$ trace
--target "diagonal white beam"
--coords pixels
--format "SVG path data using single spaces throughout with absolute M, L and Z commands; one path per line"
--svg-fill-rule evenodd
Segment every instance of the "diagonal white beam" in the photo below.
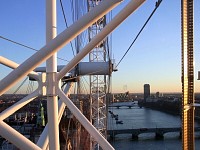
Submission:
M 60 79 L 67 73 L 75 66 L 97 45 L 109 34 L 119 25 L 132 13 L 146 0 L 131 0 L 126 6 L 126 7 L 117 14 L 96 36 L 92 38 L 92 39 L 77 55 L 61 70 L 58 74 L 58 80 Z
M 35 90 L 34 92 L 28 95 L 13 105 L 6 109 L 0 113 L 0 121 L 2 121 L 11 115 L 24 106 L 36 98 L 39 94 L 39 90 Z
M 38 140 L 37 145 L 43 149 L 46 149 L 48 145 L 49 141 L 48 132 L 48 127 L 49 129 L 48 124 L 49 123 L 47 123 L 41 135 L 40 134 L 40 138 Z M 59 123 L 61 119 L 66 105 L 63 101 L 59 100 L 58 105 L 59 108 L 57 109 L 59 110 L 58 113 L 58 121 Z M 71 83 L 68 83 L 64 90 L 64 94 L 65 92 L 67 97 L 70 93 L 74 83 L 70 82 Z
M 64 75 L 68 72 L 85 56 L 101 41 L 110 33 L 122 22 L 134 11 L 146 0 L 142 0 L 134 1 L 133 0 L 121 11 L 116 16 L 107 26 L 103 28 L 101 32 L 94 37 L 87 46 L 75 56 L 58 74 L 58 76 L 57 80 L 61 79 Z M 73 114 L 85 128 L 89 133 L 99 144 L 103 149 L 108 150 L 113 149 L 113 148 L 104 138 L 98 131 L 87 119 L 71 101 L 70 99 L 65 96 L 64 95 L 60 89 L 58 92 L 58 94 L 61 98 L 66 104 L 70 110 Z
M 24 136 L 14 129 L 2 121 L 0 121 L 0 135 L 6 139 L 10 142 L 14 144 L 17 147 L 22 150 L 41 150 L 41 148 L 39 147 Z
M 78 35 L 91 25 L 96 21 L 102 17 L 120 3 L 123 0 L 105 0 L 85 15 L 81 17 L 81 18 L 68 28 L 61 33 L 55 38 L 33 55 L 25 61 L 17 68 L 0 81 L 0 95 L 1 95 L 7 91 L 11 86 L 15 84 L 22 78 L 37 67 L 40 64 L 51 56 L 56 52 L 63 47 Z
M 2 56 L 0 56 L 0 63 L 12 69 L 15 69 L 20 65 L 16 63 L 15 62 L 8 59 Z M 39 79 L 39 74 L 36 72 L 32 71 L 27 75 L 33 78 L 38 81 Z
M 76 118 L 84 127 L 89 133 L 100 145 L 104 150 L 114 150 L 114 149 L 110 144 L 98 131 L 88 120 L 80 111 L 73 103 L 60 89 L 57 90 L 58 94 L 63 102 L 64 102 L 72 113 Z

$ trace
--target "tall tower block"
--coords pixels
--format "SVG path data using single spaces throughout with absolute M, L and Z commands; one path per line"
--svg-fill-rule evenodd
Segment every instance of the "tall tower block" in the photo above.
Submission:
M 146 103 L 146 98 L 150 97 L 150 85 L 148 84 L 144 84 L 144 100 Z

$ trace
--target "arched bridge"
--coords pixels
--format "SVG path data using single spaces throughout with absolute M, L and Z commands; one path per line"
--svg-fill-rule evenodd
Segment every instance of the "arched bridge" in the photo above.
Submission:
M 173 132 L 179 132 L 181 136 L 182 132 L 181 134 L 182 130 L 181 127 L 173 127 L 171 128 L 147 128 L 131 129 L 119 129 L 111 130 L 107 130 L 108 135 L 110 135 L 110 138 L 115 138 L 116 135 L 121 134 L 132 134 L 132 138 L 134 139 L 138 139 L 138 135 L 144 133 L 155 133 L 156 138 L 164 138 L 164 134 L 166 133 Z M 195 130 L 196 131 L 200 131 L 200 127 L 196 127 Z
M 117 102 L 119 103 L 114 103 L 107 106 L 110 107 L 115 107 L 119 109 L 121 107 L 126 107 L 130 108 L 138 106 L 137 102 Z

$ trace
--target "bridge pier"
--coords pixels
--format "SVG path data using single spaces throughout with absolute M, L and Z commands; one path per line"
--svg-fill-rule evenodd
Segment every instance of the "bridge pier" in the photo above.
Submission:
M 164 134 L 167 133 L 171 132 L 175 132 L 179 133 L 181 139 L 182 137 L 182 132 L 181 127 L 172 127 L 170 128 L 146 128 L 130 129 L 122 129 L 108 130 L 107 132 L 109 136 L 110 134 L 110 139 L 113 139 L 114 140 L 116 135 L 121 134 L 130 134 L 132 135 L 132 139 L 134 140 L 138 140 L 139 139 L 139 135 L 145 133 L 153 133 L 155 134 L 155 138 L 159 140 L 160 139 L 164 139 Z M 199 131 L 200 133 L 200 127 L 195 127 L 195 132 Z
M 113 135 L 111 136 L 109 136 L 109 140 L 115 140 L 115 136 Z
M 180 131 L 179 133 L 179 137 L 181 140 L 182 136 L 182 131 Z
M 134 140 L 138 140 L 138 134 L 132 134 L 132 139 Z
M 155 138 L 158 139 L 164 139 L 164 134 L 160 132 L 156 132 L 155 134 Z

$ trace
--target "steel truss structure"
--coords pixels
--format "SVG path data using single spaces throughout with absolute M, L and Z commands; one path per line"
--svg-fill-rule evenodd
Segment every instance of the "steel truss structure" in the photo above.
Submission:
M 112 70 L 108 75 L 90 75 L 90 105 L 91 112 L 90 115 L 92 124 L 96 127 L 99 132 L 106 138 L 107 138 L 107 117 L 106 98 L 106 94 L 108 90 L 109 86 L 107 83 L 107 79 L 111 74 Z M 94 63 L 92 62 L 100 63 L 105 62 L 103 63 L 108 63 L 109 68 L 111 68 L 111 64 L 109 59 L 108 58 L 110 57 L 106 55 L 109 54 L 107 46 L 108 42 L 107 38 L 106 38 L 98 44 L 89 54 L 89 62 Z M 91 41 L 93 37 L 94 37 L 103 29 L 106 24 L 106 15 L 105 15 L 89 27 L 88 31 L 89 37 L 89 41 Z M 89 11 L 99 4 L 102 0 L 88 0 L 88 11 Z M 93 139 L 95 138 L 91 138 L 91 149 L 99 149 L 99 144 Z M 111 70 L 113 69 L 108 69 Z
M 131 0 L 125 8 L 114 17 L 112 21 L 108 24 L 94 37 L 90 41 L 71 61 L 58 72 L 57 71 L 57 60 L 56 53 L 78 35 L 94 23 L 100 19 L 121 2 L 121 0 L 105 0 L 95 7 L 85 15 L 63 32 L 56 36 L 56 0 L 46 0 L 47 16 L 47 40 L 47 44 L 20 65 L 5 58 L 1 57 L 0 62 L 15 69 L 0 81 L 0 95 L 4 94 L 8 90 L 13 86 L 21 79 L 27 75 L 36 80 L 39 84 L 38 89 L 2 112 L 0 114 L 0 135 L 20 149 L 28 150 L 39 150 L 43 149 L 58 150 L 60 149 L 59 140 L 59 129 L 58 125 L 66 105 L 76 118 L 102 148 L 106 150 L 110 150 L 114 149 L 109 143 L 80 111 L 67 96 L 70 90 L 71 84 L 67 85 L 66 91 L 62 91 L 60 84 L 60 80 L 71 70 L 93 49 L 110 33 L 146 0 Z M 34 143 L 5 123 L 4 119 L 11 115 L 24 106 L 35 99 L 39 95 L 47 95 L 48 122 L 38 140 L 37 144 Z M 33 71 L 36 67 L 47 60 L 46 72 L 41 74 L 37 73 Z M 59 96 L 60 100 L 57 100 Z

